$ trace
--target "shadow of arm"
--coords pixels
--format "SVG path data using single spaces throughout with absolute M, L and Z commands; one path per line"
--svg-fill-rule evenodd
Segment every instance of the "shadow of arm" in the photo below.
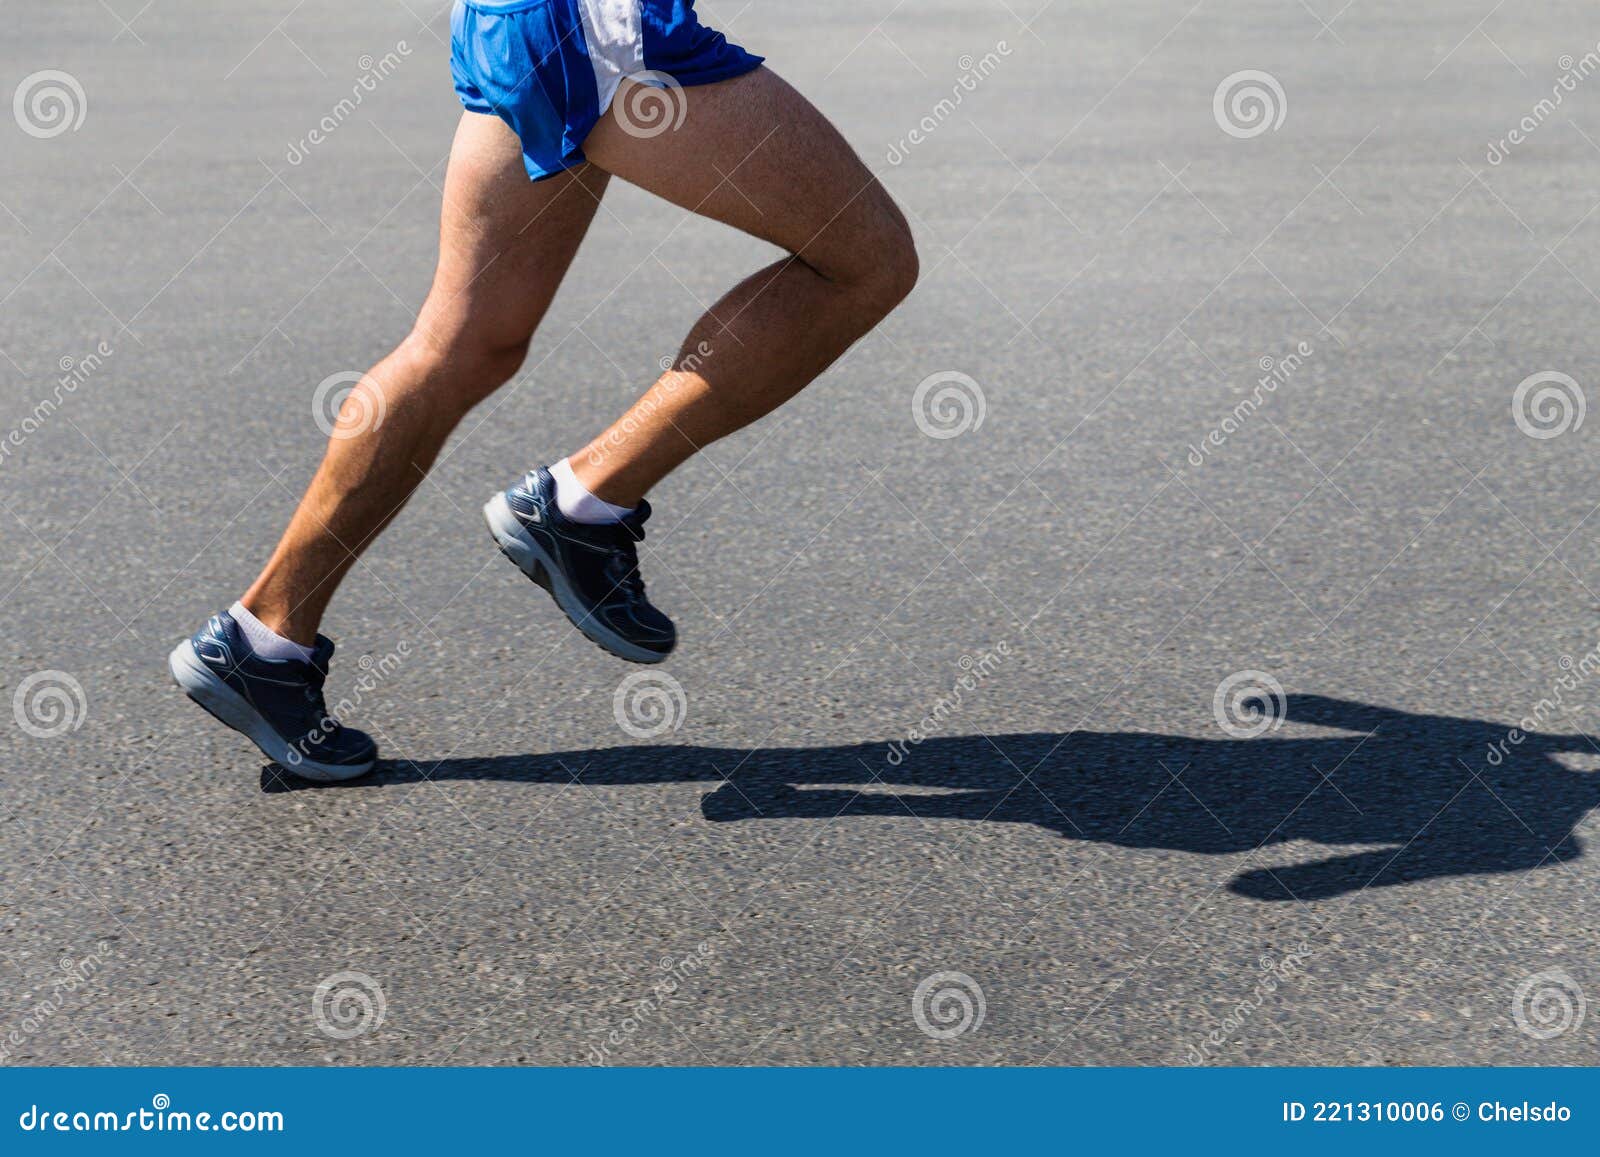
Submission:
M 1286 697 L 1286 718 L 1292 721 L 1362 733 L 1381 731 L 1391 737 L 1444 730 L 1456 734 L 1472 735 L 1490 729 L 1486 721 L 1408 712 L 1402 710 L 1312 694 L 1291 694 Z
M 1313 901 L 1361 891 L 1369 887 L 1386 887 L 1448 876 L 1482 874 L 1530 870 L 1546 864 L 1579 858 L 1583 851 L 1575 838 L 1567 838 L 1554 850 L 1528 845 L 1488 847 L 1451 841 L 1419 841 L 1398 848 L 1384 847 L 1278 868 L 1259 868 L 1240 873 L 1228 884 L 1231 893 L 1266 901 Z

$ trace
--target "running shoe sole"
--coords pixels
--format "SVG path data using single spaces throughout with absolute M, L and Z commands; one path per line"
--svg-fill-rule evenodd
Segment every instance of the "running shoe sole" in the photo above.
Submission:
M 370 772 L 376 764 L 376 759 L 361 765 L 331 765 L 309 760 L 292 747 L 250 703 L 231 688 L 200 660 L 190 640 L 184 640 L 169 655 L 169 669 L 173 678 L 186 695 L 222 723 L 250 739 L 267 758 L 305 779 L 317 782 L 337 782 L 357 778 Z
M 608 653 L 629 662 L 648 665 L 663 662 L 669 656 L 634 644 L 610 629 L 587 611 L 576 597 L 559 568 L 525 529 L 502 494 L 498 494 L 483 507 L 483 514 L 499 550 L 529 578 L 548 592 L 566 617 L 589 639 Z

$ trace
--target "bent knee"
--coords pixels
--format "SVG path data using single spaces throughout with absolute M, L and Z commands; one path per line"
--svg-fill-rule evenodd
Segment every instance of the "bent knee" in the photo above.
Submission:
M 911 230 L 897 207 L 885 195 L 876 217 L 879 221 L 868 236 L 852 247 L 849 264 L 837 279 L 846 284 L 862 298 L 867 309 L 884 316 L 896 307 L 914 288 L 920 272 L 919 260 Z
M 443 335 L 414 330 L 408 342 L 423 363 L 425 380 L 434 385 L 441 394 L 464 409 L 469 409 L 516 376 L 525 361 L 531 341 L 526 338 L 508 340 L 470 331 Z
M 892 309 L 908 296 L 916 284 L 920 273 L 920 263 L 911 231 L 902 220 L 897 227 L 889 231 L 878 252 L 880 292 L 888 310 Z
M 471 368 L 471 376 L 484 383 L 489 390 L 497 389 L 513 379 L 520 370 L 526 359 L 530 345 L 528 338 L 506 343 L 491 343 L 467 348 L 464 357 L 466 362 Z

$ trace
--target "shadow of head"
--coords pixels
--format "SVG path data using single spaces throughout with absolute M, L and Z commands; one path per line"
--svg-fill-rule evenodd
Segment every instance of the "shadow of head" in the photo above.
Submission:
M 716 785 L 702 800 L 703 815 L 714 822 L 871 817 L 1033 824 L 1074 840 L 1212 854 L 1249 854 L 1295 840 L 1348 849 L 1286 866 L 1244 868 L 1229 882 L 1230 891 L 1259 900 L 1311 900 L 1447 876 L 1532 870 L 1581 855 L 1573 829 L 1600 800 L 1600 772 L 1573 769 L 1571 756 L 1600 753 L 1586 737 L 1523 732 L 1485 721 L 1418 714 L 1310 695 L 1286 699 L 1285 719 L 1332 729 L 1334 734 L 1203 738 L 1135 732 L 1034 733 L 932 737 L 914 745 L 889 743 L 749 750 L 682 746 L 637 746 L 419 763 L 385 761 L 373 775 L 345 786 L 361 788 L 409 782 L 483 779 L 540 784 L 636 785 L 680 782 Z M 288 791 L 314 786 L 271 767 L 263 770 L 263 791 Z

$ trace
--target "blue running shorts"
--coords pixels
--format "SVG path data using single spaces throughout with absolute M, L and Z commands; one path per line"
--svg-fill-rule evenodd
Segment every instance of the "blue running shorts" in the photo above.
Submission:
M 665 91 L 661 101 L 631 100 L 621 112 L 636 111 L 637 135 L 651 136 L 681 120 L 683 104 L 671 98 L 680 87 L 716 82 L 753 70 L 763 61 L 698 22 L 692 0 L 457 0 L 452 15 L 452 72 L 457 93 L 467 111 L 498 115 L 519 135 L 529 178 L 539 180 L 583 162 L 582 142 L 610 106 L 624 76 Z

